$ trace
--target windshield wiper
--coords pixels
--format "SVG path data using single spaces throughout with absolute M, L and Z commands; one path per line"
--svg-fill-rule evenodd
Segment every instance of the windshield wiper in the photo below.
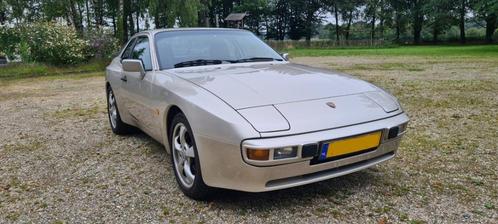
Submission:
M 218 64 L 222 64 L 224 62 L 221 60 L 213 60 L 197 59 L 199 60 L 195 60 L 187 61 L 175 64 L 174 67 L 177 68 L 193 66 L 208 65 Z
M 175 68 L 188 67 L 192 66 L 211 65 L 221 64 L 224 62 L 235 63 L 254 62 L 275 61 L 283 61 L 283 59 L 274 58 L 268 57 L 251 57 L 253 58 L 248 58 L 233 60 L 211 60 L 201 59 L 182 62 L 178 63 L 174 65 Z
M 236 63 L 252 62 L 256 62 L 273 61 L 283 61 L 283 59 L 274 58 L 268 57 L 251 57 L 253 58 L 248 58 L 240 59 L 231 61 L 229 62 Z

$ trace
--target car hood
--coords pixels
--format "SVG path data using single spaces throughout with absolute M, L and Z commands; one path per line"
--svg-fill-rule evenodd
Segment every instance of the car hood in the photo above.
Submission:
M 177 75 L 206 89 L 220 98 L 236 110 L 260 133 L 272 133 L 281 132 L 287 134 L 294 134 L 340 127 L 362 123 L 385 118 L 401 112 L 400 107 L 397 100 L 379 88 L 373 85 L 344 74 L 288 63 L 257 63 L 248 65 L 231 65 L 209 66 L 185 69 L 174 69 Z
M 173 72 L 180 77 L 190 81 L 206 89 L 220 98 L 236 110 L 246 108 L 295 102 L 348 95 L 372 91 L 376 91 L 377 88 L 368 83 L 343 74 L 289 63 L 253 63 L 252 64 L 226 65 L 195 67 L 176 69 Z

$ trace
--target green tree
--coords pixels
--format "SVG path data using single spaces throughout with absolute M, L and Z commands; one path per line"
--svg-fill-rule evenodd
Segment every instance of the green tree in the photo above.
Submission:
M 68 7 L 68 3 L 67 1 L 59 0 L 46 0 L 42 2 L 41 6 L 41 10 L 44 14 L 45 20 L 50 21 L 52 21 L 58 18 L 63 18 L 69 21 L 70 18 L 68 17 L 69 15 L 67 11 Z
M 311 40 L 312 36 L 316 34 L 317 26 L 322 20 L 321 11 L 323 6 L 323 2 L 319 0 L 290 0 L 290 12 L 289 29 L 288 33 L 290 38 L 294 40 L 298 40 L 305 36 L 305 38 L 308 46 Z
M 393 16 L 393 24 L 395 31 L 395 41 L 398 42 L 400 41 L 400 37 L 402 33 L 404 31 L 409 20 L 409 18 L 410 0 L 390 0 L 389 3 L 391 6 L 393 10 L 394 15 Z
M 201 7 L 201 4 L 199 0 L 185 0 L 181 1 L 181 0 L 177 3 L 177 9 L 176 7 L 178 17 L 179 25 L 183 27 L 190 27 L 197 26 L 198 24 L 198 18 L 199 14 L 198 13 Z
M 434 42 L 437 42 L 439 35 L 449 28 L 455 24 L 455 9 L 454 2 L 450 0 L 430 0 L 425 6 L 424 11 L 426 11 L 427 19 L 427 26 L 431 28 L 432 33 Z
M 370 38 L 372 41 L 374 40 L 376 36 L 375 37 L 376 32 L 375 31 L 376 23 L 380 13 L 381 3 L 382 5 L 382 0 L 367 0 L 366 3 L 365 17 L 369 20 L 370 26 Z
M 149 8 L 148 12 L 152 15 L 154 22 L 156 28 L 160 28 L 173 27 L 175 23 L 176 13 L 177 10 L 175 10 L 176 6 L 176 1 L 174 0 L 150 0 Z
M 4 1 L 6 0 L 0 0 L 0 25 L 4 25 L 7 21 L 7 6 L 8 6 L 6 2 Z
M 271 0 L 269 3 L 269 7 L 270 13 L 268 21 L 267 30 L 267 38 L 273 38 L 279 40 L 284 40 L 288 32 L 290 24 L 290 10 L 291 12 L 290 2 L 285 0 Z
M 108 18 L 111 20 L 114 36 L 117 38 L 121 38 L 123 34 L 119 33 L 121 29 L 118 30 L 118 24 L 121 24 L 119 20 L 120 16 L 120 0 L 104 0 L 103 6 L 104 8 L 104 17 Z
M 325 0 L 324 3 L 324 7 L 333 15 L 335 23 L 335 38 L 338 43 L 340 39 L 340 24 L 339 26 L 340 20 L 340 16 L 343 11 L 343 8 L 346 8 L 346 5 L 351 5 L 347 3 L 351 3 L 353 2 L 342 0 Z M 348 16 L 347 13 L 346 11 L 346 16 Z M 342 16 L 345 17 L 344 13 Z
M 267 25 L 267 17 L 270 13 L 270 9 L 267 0 L 243 0 L 239 2 L 241 3 L 236 4 L 234 8 L 234 12 L 245 12 L 249 14 L 245 19 L 245 23 L 251 31 L 256 33 L 257 35 L 261 35 L 260 31 L 263 26 Z
M 498 26 L 498 0 L 475 0 L 471 3 L 473 8 L 477 15 L 477 18 L 480 19 L 484 20 L 486 24 L 486 34 L 485 39 L 488 43 L 492 43 L 493 41 L 493 36 Z
M 412 19 L 413 35 L 413 39 L 415 44 L 419 44 L 422 40 L 422 36 L 421 36 L 424 20 L 424 6 L 427 2 L 427 0 L 413 0 L 408 2 L 410 3 L 409 8 L 409 9 Z
M 463 43 L 461 44 L 466 43 L 465 28 L 465 17 L 467 13 L 468 7 L 468 0 L 458 0 L 458 4 L 457 8 L 458 12 L 458 21 L 460 32 L 460 42 Z
M 92 0 L 92 4 L 94 13 L 94 19 L 96 27 L 99 28 L 105 25 L 105 19 L 104 21 L 105 12 L 106 8 L 105 7 L 104 0 Z
M 344 32 L 345 40 L 349 40 L 350 38 L 351 28 L 353 21 L 359 17 L 361 12 L 360 7 L 363 3 L 362 0 L 352 0 L 348 1 L 342 1 L 341 8 L 340 6 L 339 10 L 343 23 L 345 23 Z M 336 32 L 338 31 L 337 28 L 337 23 L 336 26 Z

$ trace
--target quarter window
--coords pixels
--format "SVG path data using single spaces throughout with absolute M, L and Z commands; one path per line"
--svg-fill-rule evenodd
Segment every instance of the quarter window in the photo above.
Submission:
M 129 57 L 130 55 L 136 40 L 136 38 L 135 38 L 131 40 L 123 52 L 122 57 L 121 55 L 121 59 L 129 59 Z
M 150 53 L 150 48 L 149 41 L 147 37 L 139 37 L 136 42 L 132 52 L 130 56 L 131 59 L 138 59 L 142 60 L 142 62 L 146 71 L 151 71 L 152 69 L 152 65 Z

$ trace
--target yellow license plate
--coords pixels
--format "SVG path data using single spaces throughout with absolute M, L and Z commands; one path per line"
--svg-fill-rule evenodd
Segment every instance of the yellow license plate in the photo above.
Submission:
M 326 143 L 322 144 L 322 149 L 320 159 L 325 159 L 333 157 L 345 155 L 362 151 L 378 147 L 380 145 L 381 135 L 381 131 L 371 133 L 352 137 L 336 140 Z

